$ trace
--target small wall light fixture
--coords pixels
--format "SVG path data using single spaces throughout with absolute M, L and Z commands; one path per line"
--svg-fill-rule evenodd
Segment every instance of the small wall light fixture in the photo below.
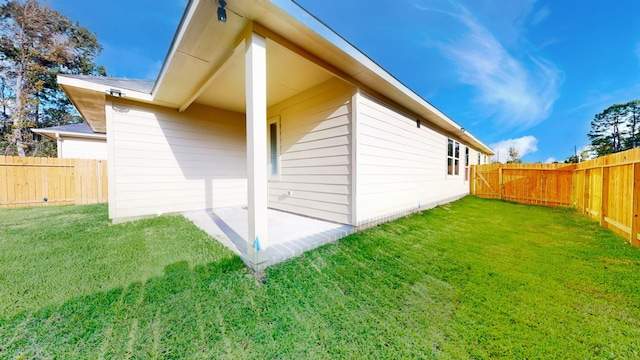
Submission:
M 219 7 L 217 11 L 217 13 L 218 21 L 222 23 L 226 23 L 227 17 L 226 11 L 225 9 L 226 5 L 227 5 L 225 0 L 219 0 Z
M 105 92 L 109 95 L 116 97 L 121 97 L 119 98 L 125 97 L 125 94 L 122 92 L 120 90 L 111 88 Z
M 461 127 L 460 131 L 461 129 L 461 132 L 464 132 L 462 133 L 466 132 L 465 128 Z

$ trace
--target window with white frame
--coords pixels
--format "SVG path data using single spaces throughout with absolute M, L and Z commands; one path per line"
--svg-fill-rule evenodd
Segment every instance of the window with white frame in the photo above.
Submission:
M 469 179 L 470 171 L 469 167 L 470 163 L 470 152 L 469 147 L 465 147 L 465 181 L 468 181 Z
M 268 153 L 269 159 L 268 158 L 269 166 L 269 173 L 270 177 L 278 177 L 280 173 L 280 138 L 279 119 L 275 118 L 269 121 L 268 128 L 268 143 L 269 149 Z
M 458 142 L 448 138 L 448 144 L 447 167 L 447 175 L 459 175 L 460 159 L 460 145 Z

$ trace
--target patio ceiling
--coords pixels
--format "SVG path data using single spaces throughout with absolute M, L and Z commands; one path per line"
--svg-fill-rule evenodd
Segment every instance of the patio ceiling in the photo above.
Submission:
M 261 7 L 251 2 L 235 2 L 227 7 L 227 23 L 222 23 L 217 20 L 217 3 L 213 1 L 200 1 L 187 16 L 188 24 L 176 37 L 178 44 L 165 65 L 155 89 L 154 98 L 159 101 L 172 104 L 182 111 L 192 104 L 196 103 L 238 112 L 245 113 L 245 44 L 243 40 L 252 23 L 247 19 L 253 16 L 264 17 L 266 13 Z M 267 106 L 273 105 L 312 87 L 330 79 L 333 75 L 321 67 L 271 39 L 267 39 Z
M 323 69 L 271 40 L 267 40 L 267 105 L 271 106 L 314 86 L 330 79 L 332 75 Z M 193 102 L 196 103 L 238 112 L 245 113 L 245 86 L 244 43 L 242 43 L 229 59 L 222 66 L 208 86 L 204 87 L 201 93 Z

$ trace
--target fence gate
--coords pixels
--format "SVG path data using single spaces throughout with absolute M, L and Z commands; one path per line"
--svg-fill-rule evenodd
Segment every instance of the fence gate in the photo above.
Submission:
M 538 164 L 490 164 L 474 166 L 472 183 L 470 193 L 485 198 L 492 198 L 530 204 L 558 206 L 571 206 L 572 178 L 575 165 L 557 164 L 548 165 Z
M 494 198 L 498 199 L 501 198 L 500 189 L 500 168 L 495 166 L 487 165 L 485 166 L 474 166 L 473 171 L 472 180 L 470 184 L 472 188 L 470 192 L 480 197 L 487 198 Z

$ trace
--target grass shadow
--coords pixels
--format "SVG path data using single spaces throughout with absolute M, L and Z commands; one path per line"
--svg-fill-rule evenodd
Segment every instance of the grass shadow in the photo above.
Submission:
M 640 281 L 640 251 L 625 245 L 624 241 L 581 215 L 566 209 L 548 209 L 470 198 L 366 230 L 267 269 L 265 286 L 256 282 L 239 258 L 226 256 L 199 266 L 187 261 L 168 262 L 160 276 L 69 299 L 63 303 L 0 318 L 0 358 L 352 358 L 546 358 L 632 358 L 640 352 L 640 292 L 637 285 Z
M 125 358 L 135 354 L 151 357 L 173 358 L 178 357 L 194 357 L 200 346 L 194 346 L 194 341 L 203 340 L 217 331 L 206 323 L 217 318 L 216 309 L 220 311 L 224 304 L 236 302 L 231 293 L 222 292 L 213 284 L 236 282 L 244 282 L 251 287 L 252 281 L 241 259 L 236 256 L 222 259 L 218 262 L 196 266 L 192 270 L 186 260 L 166 266 L 163 276 L 151 278 L 144 282 L 135 282 L 124 288 L 118 288 L 72 299 L 59 306 L 48 306 L 36 311 L 26 311 L 8 318 L 0 319 L 0 358 L 84 358 L 97 356 L 103 358 Z M 212 303 L 222 306 L 211 308 L 201 305 Z

